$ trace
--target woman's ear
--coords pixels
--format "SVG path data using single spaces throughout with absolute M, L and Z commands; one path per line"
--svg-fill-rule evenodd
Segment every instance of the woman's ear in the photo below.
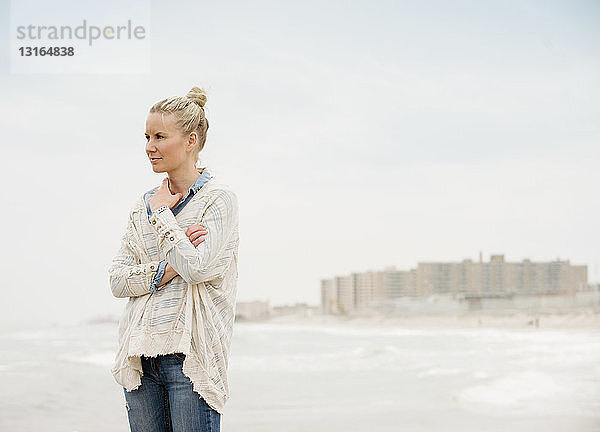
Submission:
M 197 132 L 192 132 L 189 134 L 188 141 L 188 147 L 190 150 L 194 148 L 197 145 L 198 141 L 198 136 Z

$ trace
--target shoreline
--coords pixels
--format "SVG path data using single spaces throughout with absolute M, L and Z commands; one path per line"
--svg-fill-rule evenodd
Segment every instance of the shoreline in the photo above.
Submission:
M 369 316 L 303 315 L 302 314 L 277 316 L 262 320 L 250 321 L 242 321 L 250 323 L 257 322 L 279 324 L 326 324 L 375 325 L 389 325 L 404 328 L 511 328 L 524 329 L 528 328 L 571 329 L 595 329 L 600 330 L 600 312 L 591 310 L 581 311 L 549 312 L 530 313 L 519 311 L 482 311 L 453 314 L 448 313 L 432 314 L 413 314 L 401 316 L 396 315 L 392 316 L 377 315 Z

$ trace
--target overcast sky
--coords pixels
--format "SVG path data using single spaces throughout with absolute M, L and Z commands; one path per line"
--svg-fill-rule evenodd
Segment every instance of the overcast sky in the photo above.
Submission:
M 598 281 L 600 205 L 598 201 L 600 142 L 600 2 L 570 1 L 445 1 L 403 2 L 397 1 L 209 2 L 188 1 L 152 2 L 150 9 L 150 74 L 11 74 L 9 55 L 9 2 L 2 1 L 1 109 L 2 114 L 3 210 L 2 282 L 6 309 L 0 321 L 10 325 L 37 316 L 40 322 L 73 322 L 93 315 L 120 314 L 126 300 L 111 297 L 107 269 L 118 248 L 130 209 L 141 193 L 159 184 L 165 174 L 154 174 L 145 154 L 144 124 L 149 107 L 160 98 L 185 94 L 194 84 L 208 89 L 207 116 L 211 124 L 201 161 L 238 194 L 240 210 L 238 301 L 267 300 L 273 305 L 298 302 L 319 303 L 319 279 L 391 266 L 407 270 L 421 261 L 452 261 L 504 253 L 507 261 L 568 259 L 574 264 L 588 264 L 590 281 Z

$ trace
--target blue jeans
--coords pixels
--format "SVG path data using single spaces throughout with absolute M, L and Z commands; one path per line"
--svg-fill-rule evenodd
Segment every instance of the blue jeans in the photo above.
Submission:
M 154 357 L 141 357 L 143 374 L 141 378 L 141 385 L 130 393 L 124 388 L 128 418 L 131 432 L 220 432 L 220 413 L 211 408 L 199 394 L 193 391 L 191 380 L 183 374 L 182 367 L 185 356 L 182 352 Z

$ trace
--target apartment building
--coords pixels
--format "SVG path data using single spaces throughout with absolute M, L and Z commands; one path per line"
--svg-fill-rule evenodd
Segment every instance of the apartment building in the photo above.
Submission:
M 453 296 L 462 295 L 535 295 L 572 294 L 585 288 L 588 282 L 587 265 L 573 265 L 567 260 L 558 260 L 547 262 L 533 262 L 528 259 L 518 262 L 506 262 L 503 255 L 491 255 L 489 262 L 483 262 L 481 254 L 478 262 L 468 259 L 458 262 L 419 262 L 416 268 L 403 271 L 390 266 L 381 271 L 371 271 L 321 280 L 321 309 L 323 313 L 346 313 L 374 307 L 388 300 L 404 297 L 426 297 L 437 294 Z

